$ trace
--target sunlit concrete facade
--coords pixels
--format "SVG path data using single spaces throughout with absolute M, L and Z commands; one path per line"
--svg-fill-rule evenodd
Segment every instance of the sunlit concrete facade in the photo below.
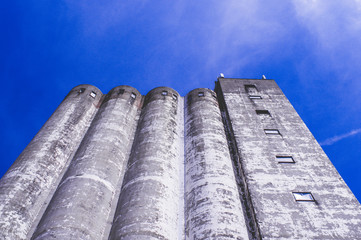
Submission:
M 114 87 L 108 94 L 103 94 L 95 86 L 81 85 L 71 90 L 53 114 L 0 181 L 0 239 L 217 239 L 361 239 L 361 206 L 285 96 L 273 80 L 219 78 L 213 91 L 209 89 L 195 89 L 182 98 L 175 90 L 165 87 L 155 88 L 143 97 L 135 88 L 127 86 Z

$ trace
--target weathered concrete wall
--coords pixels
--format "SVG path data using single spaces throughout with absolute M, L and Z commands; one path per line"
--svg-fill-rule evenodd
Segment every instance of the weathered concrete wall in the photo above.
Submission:
M 72 89 L 63 101 L 38 133 L 24 150 L 0 181 L 0 239 L 7 239 L 11 240 L 26 239 L 32 225 L 36 223 L 37 215 L 46 207 L 49 196 L 54 190 L 63 173 L 63 171 L 68 165 L 72 156 L 78 147 L 97 110 L 98 105 L 102 94 L 96 87 L 88 85 L 81 85 Z
M 233 167 L 234 172 L 236 177 L 236 181 L 242 206 L 242 209 L 244 214 L 249 236 L 250 239 L 261 239 L 259 228 L 253 206 L 250 194 L 246 180 L 244 170 L 240 162 L 240 155 L 238 151 L 236 139 L 234 137 L 234 133 L 231 121 L 227 111 L 225 103 L 224 96 L 220 88 L 219 82 L 216 82 L 215 90 L 218 96 L 218 100 L 221 112 L 223 122 L 227 138 L 228 145 L 232 161 Z
M 121 187 L 125 167 L 128 160 L 136 124 L 136 118 L 139 107 L 140 109 L 142 96 L 136 89 L 126 86 L 120 86 L 111 90 L 106 96 L 101 106 L 61 182 L 40 223 L 32 239 L 100 239 L 107 238 L 109 233 L 105 232 L 110 222 L 108 221 L 112 206 L 117 204 L 114 200 L 116 189 Z
M 37 239 L 257 239 L 361 239 L 361 210 L 359 204 L 291 105 L 273 80 L 220 79 L 217 88 L 221 112 L 214 92 L 208 89 L 196 89 L 188 94 L 186 103 L 173 89 L 163 87 L 154 89 L 144 98 L 133 88 L 125 86 L 116 87 L 104 97 L 98 89 L 92 86 L 82 85 L 73 89 L 0 181 L 0 239 Z M 311 192 L 315 201 L 297 202 L 291 192 Z M 292 156 L 294 163 L 279 163 L 275 156 Z M 264 129 L 278 130 L 280 134 L 266 135 Z
M 186 95 L 185 122 L 185 152 L 186 156 L 185 169 L 185 199 L 186 239 L 248 239 L 248 234 L 237 188 L 236 183 L 221 116 L 215 93 L 208 89 L 195 89 Z
M 162 87 L 154 89 L 147 94 L 144 101 L 144 107 L 140 117 L 132 151 L 129 161 L 120 196 L 111 234 L 109 239 L 176 239 L 179 233 L 178 228 L 180 224 L 181 215 L 179 211 L 181 205 L 180 198 L 179 186 L 181 186 L 179 158 L 182 158 L 179 149 L 182 145 L 180 144 L 181 136 L 179 136 L 180 128 L 183 128 L 183 121 L 179 116 L 180 113 L 178 104 L 183 100 L 175 91 L 169 88 Z
M 227 110 L 234 133 L 240 160 L 244 173 L 262 239 L 361 239 L 361 212 L 360 205 L 296 112 L 273 80 L 219 79 L 220 84 L 225 100 Z M 296 202 L 292 192 L 311 192 L 316 201 L 302 202 Z M 276 155 L 285 156 L 292 156 L 296 163 L 278 163 Z M 263 129 L 278 129 L 281 135 L 266 135 Z M 268 110 L 270 114 L 257 114 L 255 110 Z M 247 84 L 256 86 L 256 89 L 251 89 L 247 92 L 245 88 Z M 263 99 L 250 99 L 249 95 L 259 96 Z

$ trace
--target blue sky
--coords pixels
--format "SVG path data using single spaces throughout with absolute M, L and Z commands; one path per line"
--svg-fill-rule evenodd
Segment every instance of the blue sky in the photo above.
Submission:
M 168 86 L 174 88 L 182 95 L 197 87 L 207 87 L 213 89 L 216 78 L 221 71 L 226 77 L 259 78 L 264 74 L 269 78 L 275 79 L 358 199 L 361 199 L 361 93 L 361 0 L 325 1 L 312 0 L 298 1 L 225 0 L 221 1 L 206 0 L 190 1 L 139 0 L 127 1 L 67 0 L 51 1 L 45 0 L 11 1 L 3 0 L 0 9 L 0 25 L 2 32 L 0 40 L 0 76 L 2 88 L 2 99 L 0 103 L 1 149 L 0 176 L 2 176 L 59 104 L 71 88 L 84 83 L 96 85 L 104 94 L 116 86 L 125 84 L 136 87 L 143 95 L 156 86 Z

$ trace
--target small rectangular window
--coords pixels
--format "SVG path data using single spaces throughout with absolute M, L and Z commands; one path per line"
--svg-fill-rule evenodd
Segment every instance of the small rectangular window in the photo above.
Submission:
M 216 94 L 212 94 L 212 96 L 216 101 L 217 99 L 217 98 Z
M 167 96 L 168 94 L 168 92 L 166 91 L 162 91 L 162 93 L 160 93 L 164 96 Z
M 136 98 L 136 94 L 132 92 L 131 94 L 131 98 L 135 99 Z
M 174 100 L 177 100 L 177 95 L 175 94 L 173 94 L 172 97 Z
M 78 91 L 78 93 L 83 93 L 85 90 L 85 88 L 80 88 Z
M 204 92 L 198 92 L 198 96 L 200 97 L 204 97 Z
M 279 130 L 275 129 L 264 129 L 265 134 L 270 135 L 280 135 L 280 134 Z
M 257 95 L 250 95 L 249 98 L 252 99 L 262 99 L 262 97 Z
M 246 86 L 245 84 L 245 90 L 248 94 L 253 95 L 259 92 L 258 91 L 258 90 L 256 86 L 251 84 L 247 84 Z
M 292 192 L 293 195 L 296 201 L 310 201 L 314 202 L 315 200 L 313 196 L 310 192 Z
M 259 115 L 270 115 L 269 111 L 267 110 L 256 110 L 256 113 Z
M 261 121 L 264 122 L 270 122 L 272 119 L 270 112 L 267 110 L 256 110 L 256 113 Z
M 123 89 L 119 89 L 118 94 L 119 95 L 124 94 L 125 90 Z
M 280 163 L 295 163 L 295 162 L 292 156 L 278 156 L 280 155 L 276 156 L 276 158 L 279 164 Z
M 94 98 L 96 97 L 96 94 L 93 90 L 90 94 L 91 97 Z

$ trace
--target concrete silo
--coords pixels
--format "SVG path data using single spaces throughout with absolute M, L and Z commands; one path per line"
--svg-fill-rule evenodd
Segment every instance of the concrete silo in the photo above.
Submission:
M 0 181 L 0 238 L 13 240 L 68 239 L 147 239 L 193 240 L 199 239 L 361 239 L 361 206 L 273 79 L 231 79 L 220 76 L 216 84 L 217 95 L 212 90 L 201 88 L 190 91 L 184 99 L 175 90 L 165 87 L 154 88 L 144 97 L 134 88 L 120 85 L 104 95 L 95 87 L 88 85 L 76 86 L 68 95 Z
M 32 239 L 102 239 L 109 234 L 110 226 L 113 216 L 112 208 L 115 208 L 125 169 L 128 159 L 137 122 L 137 116 L 141 105 L 142 95 L 135 89 L 128 86 L 120 86 L 111 90 L 105 97 L 92 123 L 61 182 L 40 223 Z
M 181 108 L 183 99 L 179 97 L 179 93 L 169 88 L 161 87 L 152 90 L 145 97 L 144 103 L 135 137 L 132 152 L 128 164 L 128 168 L 123 182 L 117 210 L 115 216 L 110 239 L 173 239 L 178 238 L 179 231 L 178 226 L 182 220 L 182 215 L 179 210 L 182 200 L 179 186 L 183 180 L 180 167 L 183 159 L 180 149 L 183 146 L 181 142 L 183 138 L 180 134 L 183 127 L 183 114 Z
M 51 196 L 80 143 L 94 116 L 97 111 L 102 94 L 96 87 L 89 85 L 81 85 L 72 89 L 52 115 L 20 155 L 12 166 L 0 180 L 0 239 L 26 239 L 33 226 L 39 221 L 39 217 L 46 207 L 51 197 Z
M 216 94 L 212 90 L 201 88 L 194 90 L 187 94 L 186 98 L 185 119 L 185 203 L 186 235 L 187 239 L 248 239 L 248 233 L 244 218 L 236 182 L 223 125 L 220 111 L 218 105 Z

